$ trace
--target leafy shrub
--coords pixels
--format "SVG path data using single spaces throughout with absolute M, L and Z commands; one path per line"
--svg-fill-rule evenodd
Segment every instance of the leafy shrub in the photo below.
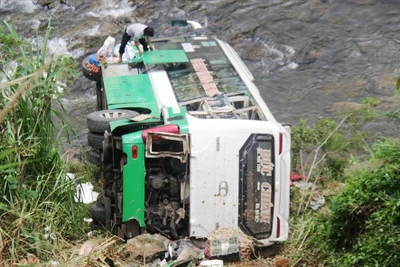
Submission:
M 330 246 L 342 255 L 337 259 L 330 259 L 331 264 L 338 266 L 397 266 L 400 262 L 398 254 L 400 250 L 400 156 L 400 144 L 389 141 L 379 143 L 374 146 L 374 155 L 367 165 L 352 172 L 347 179 L 347 184 L 343 191 L 333 198 L 331 206 L 332 215 L 328 224 L 328 238 Z

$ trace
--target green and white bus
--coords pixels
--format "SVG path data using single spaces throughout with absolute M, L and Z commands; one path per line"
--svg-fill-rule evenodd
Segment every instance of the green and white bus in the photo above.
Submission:
M 224 41 L 200 35 L 156 39 L 152 41 L 155 50 L 136 56 L 134 61 L 102 65 L 100 74 L 92 75 L 86 72 L 85 76 L 97 82 L 98 110 L 87 116 L 88 142 L 94 151 L 101 155 L 104 184 L 102 198 L 92 205 L 93 228 L 114 229 L 121 237 L 130 238 L 145 232 L 160 233 L 174 239 L 185 237 L 206 237 L 216 229 L 235 229 L 257 240 L 258 245 L 267 246 L 287 239 L 288 235 L 291 146 L 290 127 L 277 122 L 253 82 L 254 78 L 232 47 Z

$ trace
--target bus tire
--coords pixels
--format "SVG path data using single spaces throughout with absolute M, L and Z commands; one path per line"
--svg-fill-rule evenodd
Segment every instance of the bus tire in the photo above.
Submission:
M 87 126 L 90 132 L 91 131 L 97 133 L 103 133 L 106 131 L 110 131 L 110 122 L 126 118 L 130 118 L 138 116 L 139 114 L 138 112 L 129 110 L 101 110 L 103 111 L 98 111 L 90 113 L 87 117 Z
M 87 68 L 87 64 L 89 64 L 89 57 L 92 55 L 89 55 L 83 59 L 81 65 L 81 69 L 84 76 L 88 79 L 92 81 L 100 82 L 102 77 L 101 68 L 99 68 L 99 72 L 95 72 L 91 71 Z
M 87 158 L 88 162 L 97 166 L 100 167 L 103 165 L 101 157 L 101 153 L 94 151 L 88 151 L 87 154 Z
M 104 143 L 103 144 L 103 148 L 102 159 L 104 163 L 110 163 L 112 159 L 112 152 L 110 148 Z
M 106 230 L 105 226 L 102 225 L 102 224 L 95 222 L 91 222 L 90 227 L 91 231 Z
M 103 149 L 103 145 L 104 135 L 102 134 L 89 131 L 87 135 L 88 145 L 90 146 L 94 149 L 102 150 Z
M 104 205 L 102 201 L 100 200 L 101 201 L 97 201 L 91 205 L 91 210 L 90 208 L 91 216 L 91 217 L 93 221 L 94 222 L 105 226 L 106 222 L 105 206 Z

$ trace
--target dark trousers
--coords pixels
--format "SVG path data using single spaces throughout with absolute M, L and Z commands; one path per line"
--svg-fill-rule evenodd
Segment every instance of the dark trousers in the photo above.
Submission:
M 126 32 L 126 29 L 125 31 L 122 38 L 121 44 L 119 50 L 119 54 L 122 55 L 124 53 L 125 49 L 125 48 L 127 44 L 131 38 Z M 142 44 L 143 48 L 144 51 L 148 51 L 148 45 L 145 38 L 141 38 L 140 40 L 139 38 L 139 43 Z

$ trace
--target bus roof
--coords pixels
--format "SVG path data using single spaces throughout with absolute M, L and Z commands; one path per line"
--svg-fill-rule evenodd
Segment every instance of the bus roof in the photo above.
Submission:
M 159 116 L 161 108 L 179 106 L 185 107 L 188 113 L 198 118 L 211 119 L 219 118 L 261 120 L 275 120 L 259 94 L 258 90 L 252 82 L 253 78 L 243 63 L 230 46 L 221 41 L 203 36 L 193 36 L 191 37 L 175 37 L 153 40 L 154 51 L 145 52 L 142 57 L 137 55 L 135 59 L 127 64 L 112 64 L 102 69 L 104 86 L 107 99 L 108 109 L 138 108 L 148 110 L 148 114 Z

